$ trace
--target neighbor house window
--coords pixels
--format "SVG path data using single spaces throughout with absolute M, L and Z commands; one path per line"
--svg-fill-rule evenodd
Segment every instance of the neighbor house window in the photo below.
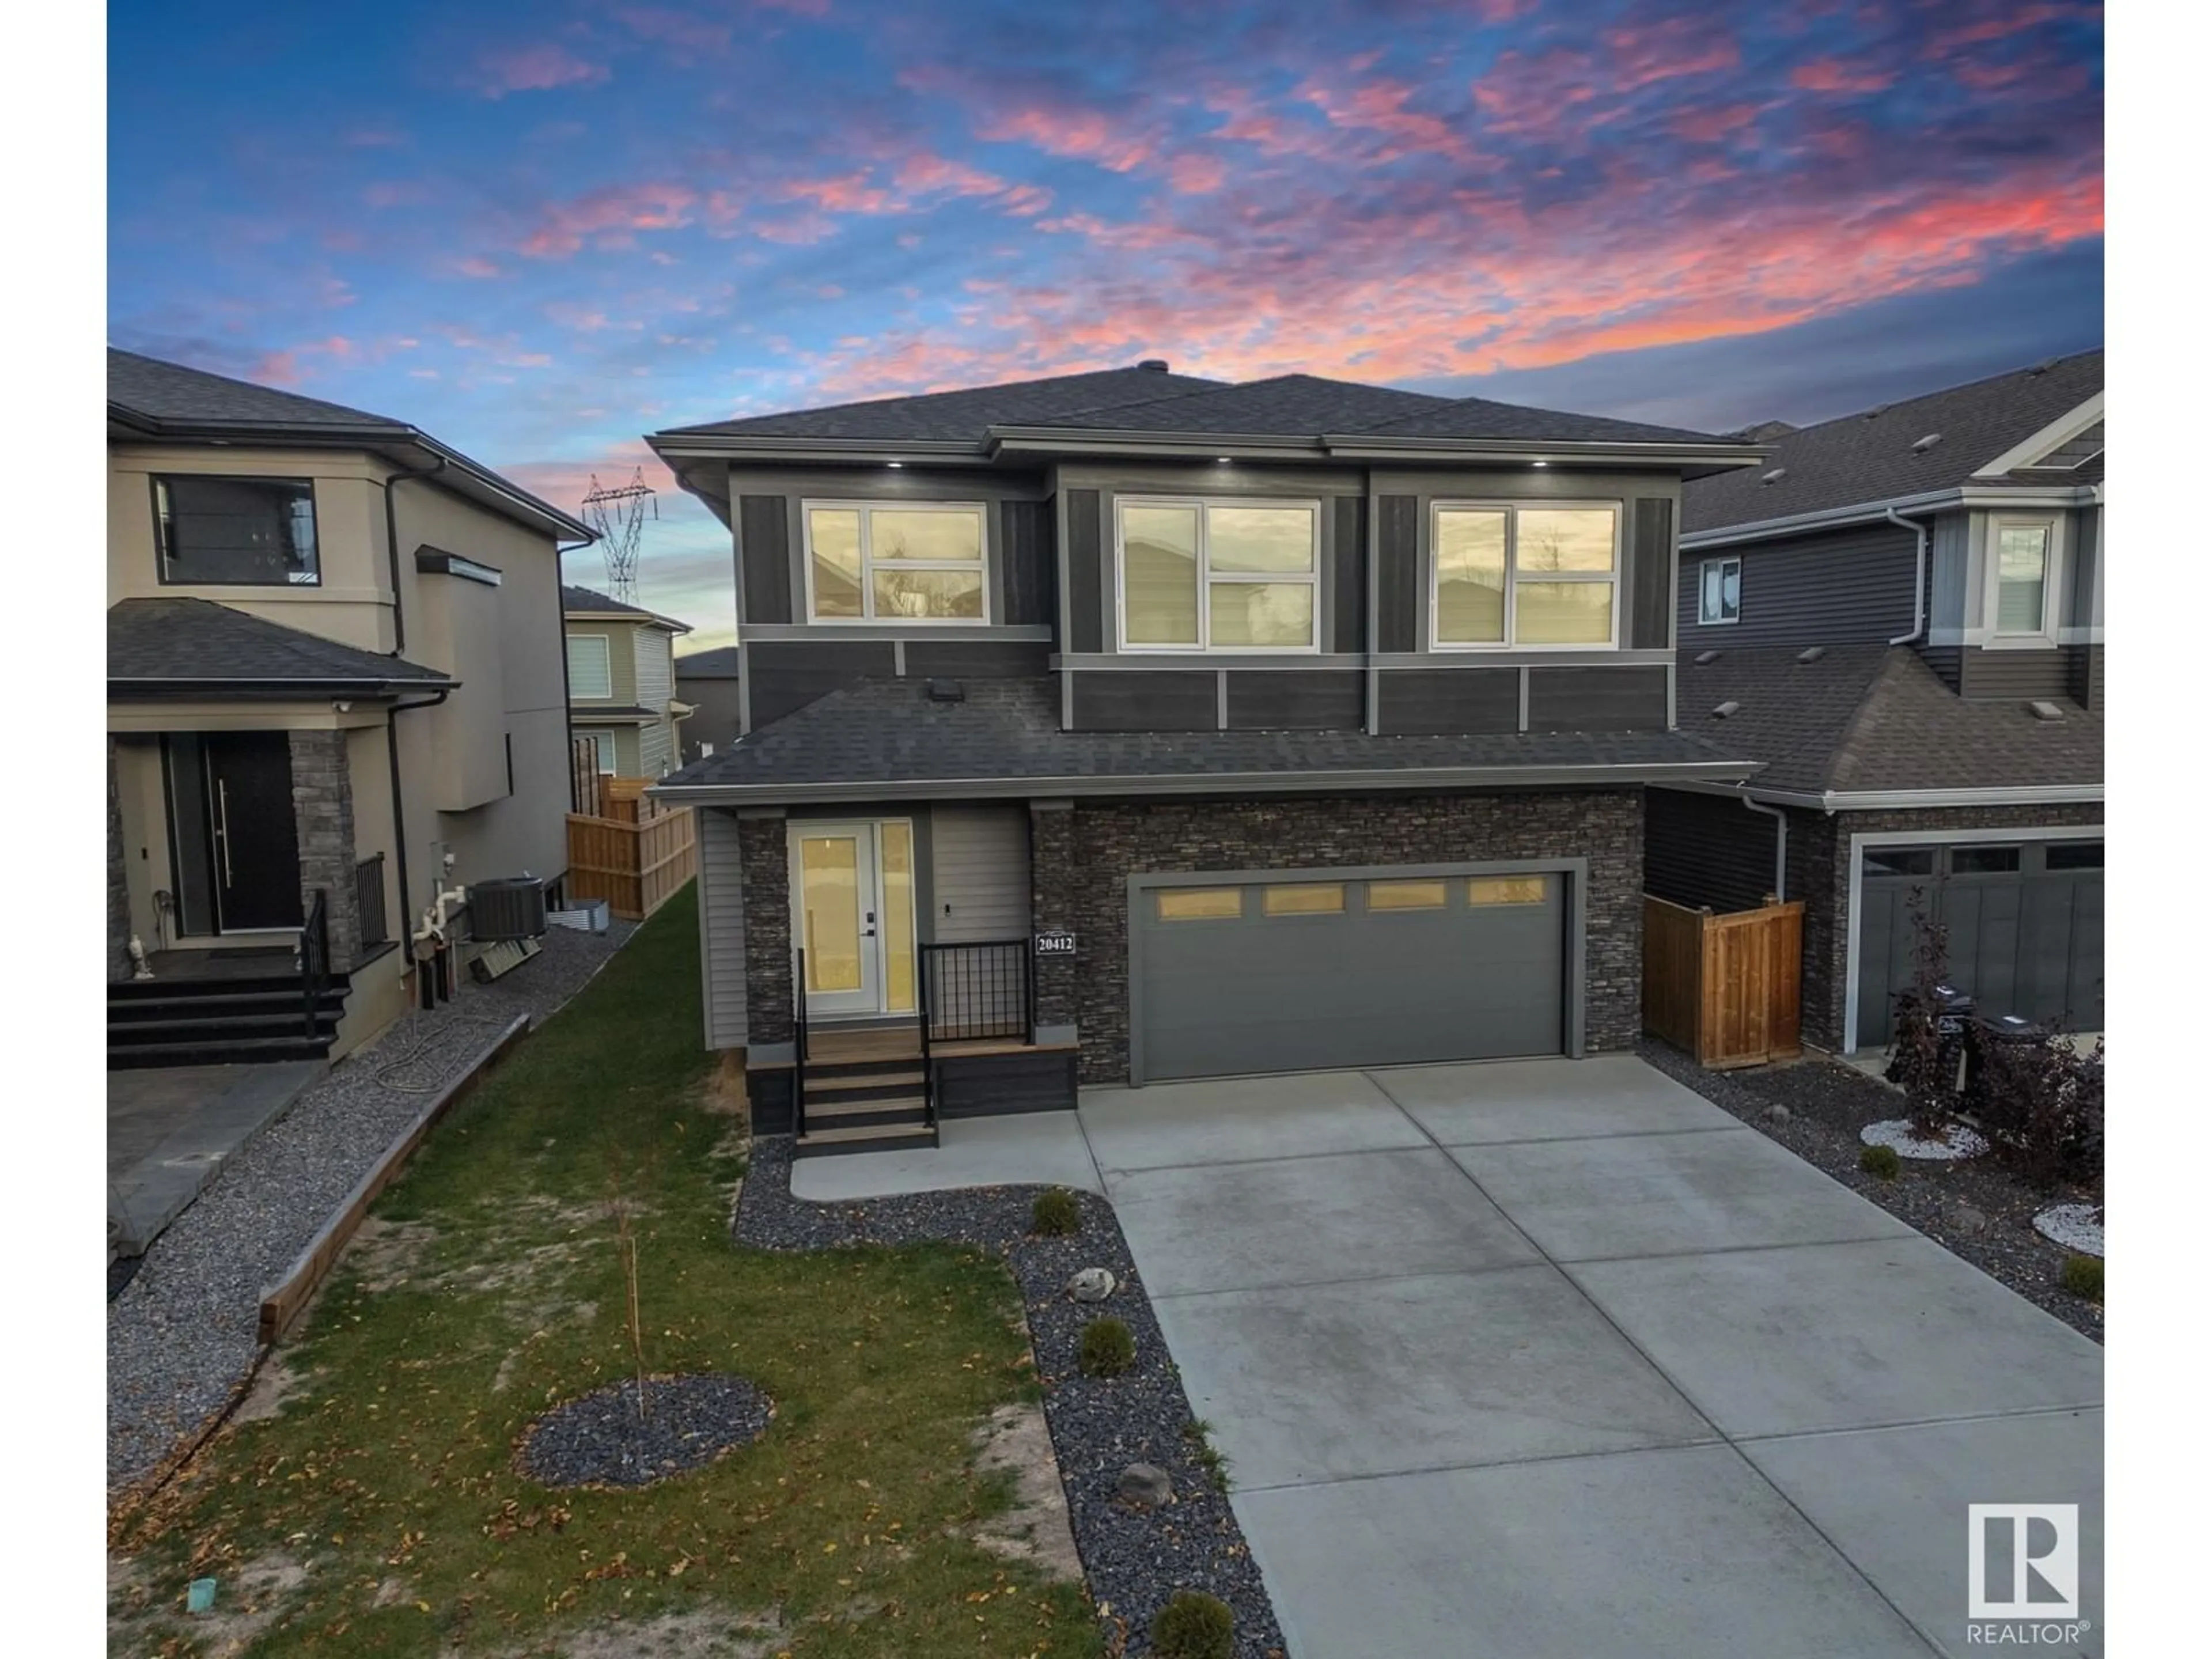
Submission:
M 313 491 L 311 480 L 172 475 L 154 480 L 161 580 L 176 584 L 314 586 L 319 583 Z
M 1740 619 L 1741 558 L 1732 556 L 1703 561 L 1700 565 L 1698 623 L 1702 625 L 1732 623 Z
M 617 764 L 614 734 L 605 731 L 597 731 L 586 734 L 594 751 L 595 769 L 599 775 L 611 776 L 616 775 Z
M 2000 635 L 2029 635 L 2045 633 L 2051 572 L 2052 527 L 2049 523 L 2002 524 L 1997 530 L 1997 595 L 1995 631 Z
M 1311 503 L 1120 498 L 1116 508 L 1121 644 L 1134 650 L 1315 650 L 1317 640 L 1318 506 Z
M 810 616 L 813 620 L 980 623 L 987 620 L 984 509 L 981 505 L 809 503 L 805 511 Z
M 609 699 L 613 696 L 609 637 L 603 635 L 569 635 L 567 640 L 569 694 L 572 699 Z
M 1611 647 L 1617 641 L 1619 510 L 1611 505 L 1551 506 L 1438 504 L 1432 518 L 1432 644 L 1438 648 Z

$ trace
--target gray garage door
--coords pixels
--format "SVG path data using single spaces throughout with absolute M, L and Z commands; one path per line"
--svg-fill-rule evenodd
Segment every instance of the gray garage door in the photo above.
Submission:
M 1560 1054 L 1564 1046 L 1567 876 L 1559 873 L 1339 879 L 1324 872 L 1287 873 L 1260 881 L 1140 888 L 1133 897 L 1133 1070 L 1139 1081 L 1402 1063 Z
M 1949 976 L 1989 1014 L 2013 1013 L 2070 1030 L 2102 1030 L 2104 848 L 2101 840 L 1868 848 L 1863 852 L 1856 1040 L 1861 1048 L 1885 1047 L 1891 1038 L 1895 996 L 1911 983 L 1915 938 L 1911 913 L 1916 891 L 1948 928 Z

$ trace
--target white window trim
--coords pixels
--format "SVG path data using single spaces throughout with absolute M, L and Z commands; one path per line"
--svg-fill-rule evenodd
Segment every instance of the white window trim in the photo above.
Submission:
M 1622 592 L 1626 574 L 1623 566 L 1623 504 L 1617 501 L 1542 501 L 1440 499 L 1431 504 L 1426 564 L 1428 648 L 1433 653 L 1546 653 L 1620 649 Z M 1517 567 L 1517 520 L 1522 510 L 1602 510 L 1611 514 L 1613 529 L 1611 568 L 1605 572 L 1541 572 L 1527 576 L 1528 581 L 1610 582 L 1613 590 L 1608 639 L 1601 644 L 1585 642 L 1522 644 L 1515 642 L 1518 587 L 1523 579 Z M 1440 519 L 1448 511 L 1503 512 L 1506 517 L 1505 610 L 1503 640 L 1497 641 L 1446 641 L 1438 638 L 1438 609 Z
M 1994 513 L 1990 517 L 1984 556 L 1984 647 L 1995 650 L 2054 649 L 2059 643 L 2059 622 L 2064 605 L 2065 586 L 2070 570 L 2067 514 L 2057 513 Z M 2047 536 L 2042 620 L 2038 629 L 2019 632 L 2001 632 L 1998 623 L 2001 592 L 2001 547 L 2003 531 L 2015 526 L 2043 529 Z
M 1117 495 L 1115 501 L 1113 587 L 1117 650 L 1125 654 L 1206 655 L 1321 654 L 1322 619 L 1322 503 L 1318 499 L 1200 495 Z M 1124 510 L 1130 507 L 1195 509 L 1198 526 L 1196 570 L 1199 637 L 1194 644 L 1131 643 L 1127 635 L 1124 569 Z M 1226 572 L 1217 574 L 1211 570 L 1206 508 L 1217 507 L 1302 509 L 1309 513 L 1313 527 L 1313 562 L 1307 572 Z M 1278 584 L 1304 583 L 1313 589 L 1309 639 L 1305 645 L 1216 646 L 1211 644 L 1210 589 L 1213 581 Z
M 1740 622 L 1741 607 L 1741 589 L 1742 560 L 1740 555 L 1728 555 L 1701 560 L 1698 568 L 1697 586 L 1698 601 L 1697 625 L 1702 627 L 1734 625 Z M 1738 597 L 1735 616 L 1707 617 L 1705 612 L 1705 578 L 1708 568 L 1714 566 L 1725 566 L 1731 564 L 1737 566 Z
M 610 635 L 603 634 L 571 634 L 567 636 L 567 647 L 571 654 L 569 665 L 570 694 L 572 701 L 611 702 L 615 695 L 611 670 L 611 640 Z M 582 692 L 575 688 L 574 647 L 597 644 L 602 659 L 606 690 L 602 692 Z
M 964 501 L 801 499 L 800 513 L 805 615 L 810 626 L 856 625 L 936 628 L 968 628 L 990 626 L 993 621 L 990 514 L 986 502 Z M 979 571 L 981 577 L 981 615 L 976 617 L 880 617 L 876 614 L 872 553 L 872 520 L 878 511 L 958 513 L 975 517 L 979 529 L 979 557 L 972 561 L 902 560 L 893 562 L 896 568 L 907 570 Z M 854 511 L 860 518 L 860 580 L 864 613 L 858 617 L 823 617 L 816 615 L 811 516 L 816 510 Z

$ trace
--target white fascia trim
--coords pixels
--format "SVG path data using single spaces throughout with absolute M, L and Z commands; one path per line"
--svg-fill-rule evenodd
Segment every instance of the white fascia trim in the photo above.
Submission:
M 1689 781 L 1662 786 L 1700 793 L 1744 796 L 1765 803 L 1834 813 L 1857 811 L 1892 811 L 2007 805 L 2032 805 L 2101 803 L 2106 796 L 2104 784 L 1990 787 L 1982 788 L 1848 792 L 1785 790 L 1722 781 Z M 1937 837 L 1948 842 L 1966 838 L 1966 832 L 1953 831 Z M 1902 833 L 1905 839 L 1928 839 L 1927 832 Z M 2002 831 L 1997 838 L 2017 837 L 2019 832 Z
M 2105 392 L 2101 388 L 2085 401 L 1976 471 L 1975 477 L 1999 477 L 2033 462 L 2071 440 L 2105 417 Z
M 1973 507 L 2060 508 L 2099 503 L 2102 501 L 2101 486 L 2007 486 L 1970 484 L 1955 488 L 1685 533 L 1679 541 L 1684 553 L 1749 541 L 1763 540 L 1884 519 L 1893 511 L 1905 514 Z

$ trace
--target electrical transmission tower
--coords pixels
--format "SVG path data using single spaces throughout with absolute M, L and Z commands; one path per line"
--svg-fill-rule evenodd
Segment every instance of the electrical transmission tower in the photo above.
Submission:
M 621 603 L 633 605 L 637 601 L 636 565 L 643 524 L 649 503 L 656 522 L 658 515 L 654 490 L 644 483 L 641 467 L 628 484 L 604 489 L 594 474 L 591 477 L 589 492 L 581 499 L 586 521 L 599 536 L 606 568 L 610 596 Z

